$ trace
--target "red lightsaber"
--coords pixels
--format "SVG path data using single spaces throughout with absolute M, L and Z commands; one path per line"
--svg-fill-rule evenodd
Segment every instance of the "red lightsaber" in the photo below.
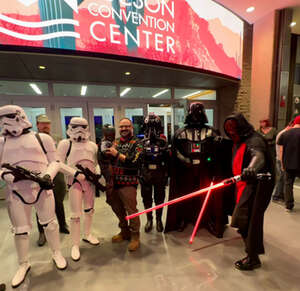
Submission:
M 199 226 L 205 210 L 206 208 L 206 206 L 211 195 L 212 190 L 213 182 L 211 182 L 210 189 L 209 189 L 204 201 L 195 225 L 191 236 L 190 239 L 189 243 L 192 244 L 197 231 Z
M 170 205 L 186 200 L 205 193 L 212 190 L 222 188 L 234 183 L 235 183 L 241 180 L 241 175 L 239 175 L 226 179 L 219 183 L 202 189 L 191 193 L 172 200 L 166 202 L 144 210 L 140 212 L 136 213 L 126 216 L 127 221 L 128 220 L 134 218 L 141 215 L 164 207 Z

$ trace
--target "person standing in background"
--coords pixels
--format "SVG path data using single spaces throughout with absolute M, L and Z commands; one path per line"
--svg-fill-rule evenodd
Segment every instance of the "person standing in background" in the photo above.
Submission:
M 66 191 L 66 186 L 63 174 L 60 171 L 54 179 L 54 184 L 55 186 L 53 190 L 54 194 L 55 202 L 55 210 L 59 225 L 59 229 L 60 233 L 69 234 L 68 227 L 66 223 L 64 207 L 63 202 L 65 197 Z M 57 136 L 51 134 L 51 121 L 46 114 L 41 114 L 36 117 L 36 122 L 37 128 L 39 133 L 44 133 L 50 135 L 54 140 L 57 145 L 60 140 Z M 42 246 L 46 243 L 46 239 L 42 225 L 39 222 L 37 216 L 37 222 L 39 233 L 39 238 L 37 242 L 38 246 Z
M 260 121 L 260 126 L 258 130 L 256 131 L 259 133 L 265 138 L 267 142 L 269 147 L 269 151 L 270 151 L 275 164 L 276 150 L 275 146 L 276 144 L 276 138 L 277 132 L 276 128 L 272 127 L 269 119 L 263 119 L 261 120 Z
M 282 146 L 282 150 L 280 156 L 281 161 L 282 165 L 282 168 L 285 172 L 285 187 L 284 196 L 285 204 L 287 212 L 291 212 L 294 207 L 294 200 L 293 185 L 296 177 L 300 177 L 300 116 L 297 116 L 294 120 L 294 124 L 293 128 L 289 129 L 289 130 L 282 133 L 278 140 L 278 145 Z
M 288 125 L 288 126 L 279 132 L 276 137 L 276 166 L 277 176 L 277 180 L 276 184 L 274 188 L 272 201 L 275 202 L 279 203 L 284 202 L 284 172 L 281 160 L 281 152 L 282 150 L 280 145 L 278 145 L 278 141 L 281 135 L 286 131 L 292 128 L 294 124 L 294 120 L 292 120 Z

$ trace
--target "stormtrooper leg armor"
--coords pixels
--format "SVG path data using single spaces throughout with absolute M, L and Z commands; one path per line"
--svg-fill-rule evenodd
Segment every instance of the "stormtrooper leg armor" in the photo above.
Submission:
M 15 234 L 14 239 L 18 257 L 19 267 L 15 275 L 12 280 L 12 287 L 15 288 L 22 284 L 25 279 L 27 274 L 31 267 L 29 261 L 28 257 L 29 247 L 29 237 L 28 233 L 25 233 L 21 234 Z
M 62 255 L 60 249 L 60 243 L 58 221 L 55 219 L 46 225 L 43 225 L 46 238 L 49 245 L 52 251 L 52 257 L 54 262 L 56 266 L 59 270 L 63 270 L 67 268 L 67 263 L 65 259 Z

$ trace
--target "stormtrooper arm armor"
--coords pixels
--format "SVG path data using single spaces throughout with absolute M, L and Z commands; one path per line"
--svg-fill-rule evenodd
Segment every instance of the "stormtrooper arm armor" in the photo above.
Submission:
M 45 173 L 43 174 L 51 176 L 52 181 L 59 171 L 63 172 L 65 174 L 69 175 L 74 176 L 76 172 L 76 170 L 66 165 L 60 160 L 58 155 L 56 151 L 55 144 L 54 140 L 48 135 L 40 134 L 41 136 L 42 141 L 47 153 L 46 153 L 49 164 Z
M 10 174 L 4 174 L 8 172 L 8 170 L 3 168 L 0 168 L 0 180 L 7 181 L 5 182 L 13 183 L 14 180 L 14 176 Z M 5 140 L 4 137 L 0 137 L 0 160 L 2 165 L 2 157 Z

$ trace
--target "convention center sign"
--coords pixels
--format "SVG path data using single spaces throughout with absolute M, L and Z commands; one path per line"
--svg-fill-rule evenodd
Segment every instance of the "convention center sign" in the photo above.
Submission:
M 235 78 L 240 79 L 242 74 L 243 24 L 239 18 L 223 7 L 211 0 L 6 0 L 0 2 L 0 45 L 11 45 L 65 49 L 109 54 L 139 58 L 182 65 L 219 73 Z

